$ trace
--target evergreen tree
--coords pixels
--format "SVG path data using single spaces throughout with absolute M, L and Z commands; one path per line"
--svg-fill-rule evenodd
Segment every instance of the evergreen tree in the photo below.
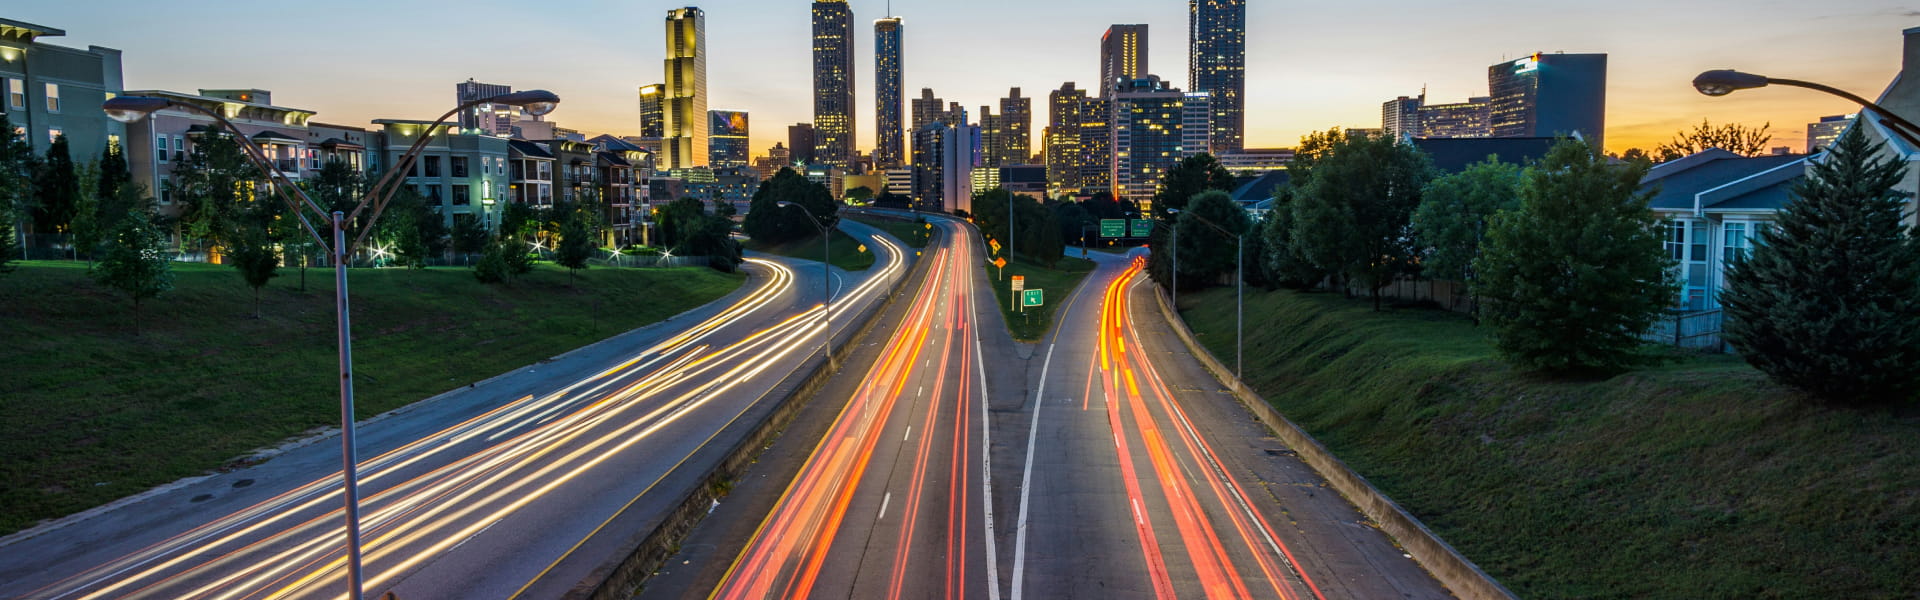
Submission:
M 137 336 L 140 332 L 140 308 L 143 302 L 171 289 L 173 280 L 169 261 L 163 253 L 164 238 L 159 229 L 152 224 L 147 214 L 143 211 L 134 213 L 122 221 L 103 249 L 101 260 L 91 271 L 92 277 L 102 285 L 127 295 L 133 303 L 133 314 Z
M 277 277 L 280 258 L 269 231 L 254 228 L 235 237 L 227 250 L 226 258 L 242 276 L 244 282 L 252 289 L 254 296 L 253 318 L 260 319 L 260 291 L 272 278 Z
M 1474 164 L 1462 172 L 1433 179 L 1423 190 L 1422 199 L 1412 218 L 1414 233 L 1419 243 L 1429 249 L 1421 265 L 1422 274 L 1430 278 L 1469 283 L 1474 279 L 1473 261 L 1479 257 L 1489 218 L 1495 214 L 1517 208 L 1520 167 L 1491 158 L 1486 161 Z
M 274 211 L 279 202 L 270 198 L 255 199 L 256 184 L 266 179 L 247 158 L 233 136 L 215 133 L 202 133 L 197 136 L 186 159 L 176 164 L 174 170 L 174 196 L 180 211 L 179 223 L 183 237 L 214 245 L 225 245 L 242 232 L 243 220 L 270 220 L 274 212 L 257 212 L 258 205 L 268 205 L 264 211 Z
M 508 264 L 508 255 L 513 247 L 518 245 L 518 242 L 506 241 L 487 244 L 481 258 L 474 266 L 474 274 L 481 283 L 507 283 L 513 274 Z M 520 252 L 523 256 L 526 252 Z
M 98 161 L 99 177 L 95 183 L 96 197 L 104 202 L 108 199 L 120 197 L 122 188 L 130 184 L 132 180 L 127 160 L 120 143 L 114 142 L 107 145 Z
M 593 256 L 596 245 L 583 219 L 570 219 L 563 227 L 556 247 L 554 261 L 559 265 L 569 270 L 569 282 L 571 286 L 579 270 L 588 268 L 588 260 Z
M 483 252 L 486 248 L 490 237 L 484 226 L 475 218 L 463 218 L 457 215 L 450 233 L 450 243 L 453 251 L 465 257 L 469 257 L 473 254 Z
M 1780 214 L 1747 259 L 1734 262 L 1720 300 L 1726 315 L 1724 335 L 1747 361 L 1777 381 L 1832 400 L 1867 403 L 1911 401 L 1920 389 L 1920 373 L 1911 364 L 1920 354 L 1920 240 L 1902 222 L 1906 199 L 1894 189 L 1905 175 L 1901 161 L 1879 157 L 1880 149 L 1854 127 L 1831 148 L 1826 160 L 1814 163 L 1808 177 L 1793 188 L 1793 201 Z
M 98 195 L 98 183 L 101 177 L 101 172 L 97 164 L 90 163 L 80 166 L 77 172 L 78 183 L 70 228 L 71 233 L 69 241 L 75 260 L 84 255 L 91 262 L 97 245 L 108 231 L 100 226 L 100 199 Z
M 33 217 L 35 231 L 41 233 L 70 233 L 80 193 L 79 174 L 71 157 L 67 138 L 63 135 L 55 138 L 43 158 L 38 163 L 34 178 L 35 206 Z
M 1647 207 L 1651 195 L 1637 190 L 1646 169 L 1630 163 L 1615 165 L 1584 142 L 1565 139 L 1522 175 L 1519 209 L 1493 216 L 1480 257 L 1471 264 L 1477 276 L 1472 289 L 1482 300 L 1483 318 L 1493 331 L 1496 349 L 1510 361 L 1523 367 L 1552 371 L 1587 369 L 1612 371 L 1648 361 L 1639 351 L 1642 335 L 1675 299 L 1677 287 L 1658 227 L 1659 217 Z
M 33 194 L 32 170 L 33 158 L 31 148 L 22 136 L 16 135 L 7 113 L 0 113 L 0 273 L 10 272 L 12 268 L 9 263 L 20 256 L 18 233 L 25 230 L 25 221 L 29 216 L 29 208 Z

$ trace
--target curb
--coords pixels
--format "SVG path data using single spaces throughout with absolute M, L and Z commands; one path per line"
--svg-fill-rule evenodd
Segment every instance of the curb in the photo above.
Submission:
M 1373 521 L 1448 590 L 1462 598 L 1473 600 L 1518 600 L 1517 596 L 1461 554 L 1342 461 L 1299 426 L 1283 416 L 1263 398 L 1249 389 L 1222 363 L 1198 343 L 1188 326 L 1170 307 L 1166 293 L 1157 285 L 1152 288 L 1160 312 L 1193 356 L 1220 382 L 1264 425 L 1298 454 L 1299 458 L 1327 480 L 1329 485 Z
M 731 488 L 730 482 L 740 477 L 836 373 L 828 369 L 826 362 L 816 359 L 810 360 L 804 371 L 797 371 L 782 380 L 775 391 L 793 382 L 793 388 L 782 397 L 774 398 L 769 411 L 756 423 L 748 423 L 749 431 L 701 475 L 677 506 L 647 528 L 639 531 L 612 556 L 593 569 L 587 577 L 561 597 L 568 599 L 623 600 L 630 598 L 678 550 L 681 543 Z M 929 261 L 916 260 L 889 290 L 886 297 L 859 317 L 860 323 L 835 348 L 835 361 L 840 362 L 849 357 L 877 327 L 883 314 L 904 295 L 900 293 L 907 283 L 924 276 Z

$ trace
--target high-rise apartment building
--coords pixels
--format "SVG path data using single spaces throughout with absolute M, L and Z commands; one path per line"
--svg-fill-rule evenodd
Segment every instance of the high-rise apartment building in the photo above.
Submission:
M 749 165 L 750 150 L 749 137 L 749 120 L 747 111 L 731 110 L 710 110 L 710 152 L 709 165 L 716 170 L 725 168 L 744 167 Z
M 934 92 L 929 88 L 923 88 L 920 97 L 911 100 L 911 130 L 916 133 L 927 124 L 943 120 L 945 116 L 945 100 L 934 96 Z
M 1114 194 L 1118 198 L 1136 201 L 1144 211 L 1148 209 L 1165 173 L 1186 157 L 1206 151 L 1205 144 L 1209 138 L 1210 104 L 1206 93 L 1189 94 L 1166 85 L 1158 77 L 1149 77 L 1132 81 L 1117 90 L 1112 100 L 1113 117 L 1110 168 Z
M 889 16 L 875 21 L 875 70 L 876 126 L 877 136 L 873 159 L 877 166 L 883 169 L 896 167 L 906 163 L 905 125 L 903 115 L 905 100 L 903 86 L 903 21 L 898 17 Z
M 1418 134 L 1418 118 L 1419 108 L 1424 104 L 1424 94 L 1418 97 L 1401 96 L 1382 104 L 1382 129 L 1395 139 L 1404 141 Z
M 1810 155 L 1835 143 L 1848 126 L 1857 118 L 1858 114 L 1824 116 L 1817 122 L 1808 124 L 1806 152 Z
M 519 108 L 511 106 L 486 103 L 482 103 L 461 111 L 458 121 L 462 129 L 477 129 L 492 135 L 506 136 L 511 134 L 514 121 L 519 115 Z M 456 85 L 456 101 L 457 105 L 510 93 L 513 89 L 505 85 L 480 83 L 470 79 Z
M 1416 112 L 1416 126 L 1412 137 L 1431 138 L 1483 138 L 1492 136 L 1490 105 L 1490 97 L 1474 97 L 1465 102 L 1420 106 Z
M 991 106 L 982 105 L 980 110 L 978 126 L 979 138 L 978 151 L 980 155 L 979 166 L 994 167 L 1000 166 L 1006 143 L 1006 120 L 1000 116 L 993 114 Z
M 638 88 L 638 101 L 640 120 L 640 138 L 664 138 L 664 116 L 665 84 L 651 84 Z
M 1049 114 L 1048 124 L 1043 134 L 1043 145 L 1048 187 L 1051 195 L 1078 192 L 1081 187 L 1080 169 L 1082 164 L 1081 130 L 1087 97 L 1086 91 L 1076 88 L 1074 82 L 1066 82 L 1061 88 L 1049 94 L 1048 104 Z
M 1116 24 L 1111 26 L 1101 38 L 1101 77 L 1100 98 L 1110 98 L 1117 89 L 1128 82 L 1149 76 L 1148 45 L 1148 24 Z
M 913 202 L 924 209 L 945 211 L 964 210 L 971 212 L 973 158 L 977 128 L 963 123 L 956 126 L 941 122 L 932 122 L 914 132 L 914 185 Z
M 657 162 L 666 169 L 682 169 L 708 165 L 709 157 L 709 125 L 704 14 L 698 7 L 670 10 L 666 21 L 665 100 L 663 109 L 664 159 Z
M 851 164 L 855 146 L 855 89 L 853 13 L 847 0 L 818 0 L 812 3 L 812 42 L 816 160 L 845 169 Z
M 809 123 L 798 123 L 788 127 L 788 139 L 787 146 L 791 154 L 792 162 L 796 164 L 811 164 L 816 162 L 816 138 L 813 126 Z
M 1208 93 L 1212 113 L 1208 151 L 1215 155 L 1239 152 L 1244 146 L 1244 112 L 1246 25 L 1246 0 L 1189 0 L 1190 22 L 1189 92 Z
M 994 166 L 1019 165 L 1029 164 L 1032 159 L 1031 131 L 1032 125 L 1032 113 L 1031 98 L 1021 97 L 1021 88 L 1015 87 L 1010 90 L 1009 96 L 1000 100 L 1001 113 L 999 119 L 1000 131 Z
M 1604 147 L 1607 54 L 1536 54 L 1528 57 L 1492 65 L 1488 69 L 1492 137 L 1548 137 L 1577 134 L 1596 147 Z
M 1111 163 L 1112 159 L 1112 138 L 1113 98 L 1090 97 L 1085 100 L 1081 108 L 1080 140 L 1081 152 L 1079 162 L 1080 169 L 1079 184 L 1082 191 L 1113 191 Z

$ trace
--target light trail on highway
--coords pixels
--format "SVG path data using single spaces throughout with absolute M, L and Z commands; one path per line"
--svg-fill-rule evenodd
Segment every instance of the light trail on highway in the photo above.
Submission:
M 672 454 L 654 459 L 645 473 L 619 473 L 619 477 L 639 476 L 648 489 L 757 402 L 775 382 L 816 352 L 830 319 L 837 325 L 879 296 L 887 284 L 904 273 L 905 250 L 885 238 L 875 238 L 883 259 L 867 279 L 835 301 L 831 315 L 818 304 L 729 341 L 738 325 L 769 319 L 761 314 L 794 290 L 795 272 L 780 263 L 751 259 L 753 265 L 769 274 L 766 281 L 722 311 L 610 367 L 544 394 L 525 396 L 361 462 L 368 591 L 389 587 L 540 502 L 558 502 L 553 492 L 580 480 L 600 481 L 597 469 L 612 460 L 634 462 L 637 444 L 661 445 L 663 432 L 701 445 L 673 447 Z M 26 598 L 205 598 L 210 599 L 344 597 L 344 537 L 339 529 L 339 479 L 337 471 L 25 594 Z

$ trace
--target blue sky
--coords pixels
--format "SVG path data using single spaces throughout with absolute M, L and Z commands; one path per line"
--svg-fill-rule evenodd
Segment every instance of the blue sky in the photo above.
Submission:
M 1486 66 L 1537 51 L 1610 53 L 1609 146 L 1652 145 L 1700 119 L 1774 124 L 1775 145 L 1801 147 L 1805 124 L 1822 115 L 1854 112 L 1844 102 L 1797 90 L 1769 88 L 1712 100 L 1692 92 L 1687 82 L 1703 69 L 1732 67 L 1777 76 L 1817 80 L 1875 97 L 1899 68 L 1900 30 L 1920 25 L 1920 10 L 1900 2 L 1876 0 L 1478 1 L 1353 0 L 1332 2 L 1249 0 L 1249 146 L 1291 146 L 1306 132 L 1332 126 L 1377 127 L 1381 101 L 1427 88 L 1431 100 L 1453 101 L 1484 94 Z M 304 4 L 203 0 L 166 4 L 120 0 L 42 0 L 0 8 L 0 16 L 66 30 L 68 36 L 43 41 L 76 46 L 94 44 L 123 49 L 129 89 L 262 88 L 272 90 L 277 104 L 315 110 L 323 122 L 362 125 L 374 118 L 431 118 L 451 107 L 453 84 L 467 79 L 554 90 L 566 100 L 552 118 L 568 128 L 628 134 L 637 128 L 636 86 L 661 80 L 662 20 L 667 10 L 684 4 L 602 0 L 521 1 L 347 0 Z M 975 111 L 1017 86 L 1035 101 L 1036 129 L 1044 124 L 1044 97 L 1066 80 L 1085 86 L 1097 76 L 1098 37 L 1111 23 L 1148 23 L 1152 71 L 1184 88 L 1186 83 L 1186 3 L 1181 0 L 895 0 L 891 11 L 907 20 L 906 82 L 911 98 L 924 86 Z M 707 12 L 711 106 L 751 112 L 756 155 L 785 135 L 785 125 L 811 119 L 808 0 L 721 0 L 697 5 Z M 852 0 L 858 30 L 861 146 L 872 147 L 872 20 L 888 13 L 885 0 Z

